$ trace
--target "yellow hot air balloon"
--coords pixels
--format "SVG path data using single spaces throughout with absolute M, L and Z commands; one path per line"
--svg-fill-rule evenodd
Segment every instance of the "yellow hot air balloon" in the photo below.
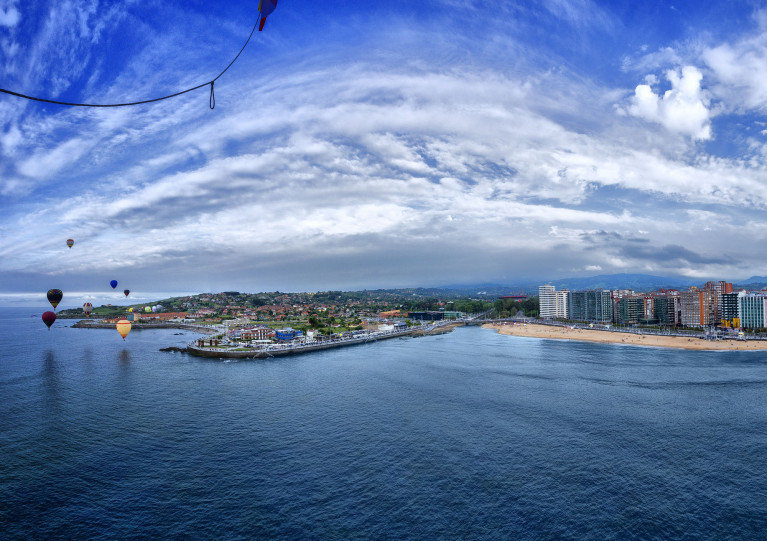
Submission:
M 125 319 L 121 319 L 116 324 L 116 328 L 118 332 L 124 340 L 126 336 L 130 333 L 132 325 L 131 322 Z
M 146 313 L 150 313 L 152 310 L 150 309 L 152 308 L 148 306 L 144 308 Z
M 128 312 L 133 312 L 134 310 L 133 306 L 132 308 L 131 306 L 128 310 Z

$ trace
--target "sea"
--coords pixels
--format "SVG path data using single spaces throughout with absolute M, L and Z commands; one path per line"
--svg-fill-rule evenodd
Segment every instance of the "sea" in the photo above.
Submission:
M 166 346 L 182 346 L 199 335 L 179 330 L 133 330 L 124 341 L 115 330 L 72 329 L 73 320 L 58 320 L 49 331 L 40 319 L 42 308 L 0 308 L 0 537 L 4 539 L 414 539 L 767 539 L 767 355 L 763 352 L 703 352 L 503 336 L 479 327 L 465 327 L 443 335 L 396 339 L 273 359 L 228 361 L 158 351 Z

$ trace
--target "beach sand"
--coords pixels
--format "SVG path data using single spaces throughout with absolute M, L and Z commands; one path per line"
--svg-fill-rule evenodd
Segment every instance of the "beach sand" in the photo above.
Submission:
M 626 333 L 595 329 L 582 329 L 534 324 L 514 323 L 516 324 L 484 324 L 483 328 L 495 329 L 501 334 L 539 338 L 577 340 L 595 342 L 697 350 L 721 350 L 734 351 L 743 350 L 748 351 L 767 350 L 767 340 L 750 340 L 746 341 L 734 340 L 707 341 L 696 337 L 684 337 Z

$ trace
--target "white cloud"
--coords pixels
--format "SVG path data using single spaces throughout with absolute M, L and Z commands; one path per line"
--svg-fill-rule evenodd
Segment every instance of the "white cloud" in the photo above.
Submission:
M 733 45 L 725 44 L 704 51 L 702 57 L 718 81 L 716 90 L 726 102 L 729 108 L 734 110 L 745 109 L 767 109 L 767 39 L 762 35 L 755 39 L 743 40 Z
M 655 93 L 649 84 L 641 84 L 636 87 L 632 102 L 628 110 L 630 114 L 651 122 L 655 122 L 660 124 L 670 131 L 683 134 L 697 140 L 707 140 L 711 138 L 710 112 L 708 108 L 708 100 L 704 95 L 701 89 L 702 74 L 695 66 L 685 66 L 680 70 L 668 70 L 665 75 L 671 84 L 671 88 L 662 95 Z
M 13 27 L 17 25 L 21 18 L 20 13 L 16 7 L 16 0 L 7 1 L 7 0 L 0 3 L 0 26 Z

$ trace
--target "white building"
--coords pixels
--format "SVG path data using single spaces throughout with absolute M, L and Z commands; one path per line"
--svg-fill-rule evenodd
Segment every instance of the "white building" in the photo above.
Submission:
M 554 285 L 543 285 L 538 287 L 539 291 L 540 319 L 552 319 L 557 317 L 557 306 L 556 291 Z

